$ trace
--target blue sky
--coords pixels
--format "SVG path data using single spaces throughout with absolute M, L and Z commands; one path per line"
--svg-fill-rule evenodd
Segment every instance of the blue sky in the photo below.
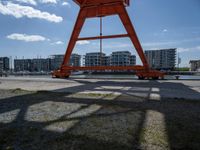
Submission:
M 26 58 L 47 57 L 53 54 L 64 54 L 74 25 L 79 8 L 72 0 L 0 0 L 0 22 L 1 26 L 0 33 L 0 56 L 10 56 L 20 58 Z M 188 66 L 189 60 L 194 59 L 200 59 L 200 0 L 131 0 L 131 6 L 127 8 L 129 14 L 133 23 L 144 50 L 166 48 L 177 48 L 180 53 L 182 60 L 181 66 Z M 108 55 L 114 51 L 123 50 L 128 50 L 137 55 L 135 50 L 128 38 L 123 39 L 104 40 L 104 52 Z M 103 32 L 104 35 L 126 33 L 118 17 L 116 16 L 103 18 L 104 27 Z M 85 41 L 77 44 L 73 52 L 83 55 L 87 52 L 95 52 L 99 51 L 99 41 Z M 99 35 L 99 19 L 88 19 L 82 31 L 80 36 L 94 36 Z M 137 63 L 140 64 L 139 58 L 137 58 Z

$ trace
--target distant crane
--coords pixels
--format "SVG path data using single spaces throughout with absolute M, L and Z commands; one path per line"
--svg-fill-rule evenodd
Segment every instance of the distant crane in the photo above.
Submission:
M 68 78 L 71 74 L 72 71 L 85 70 L 135 70 L 137 75 L 139 79 L 155 79 L 164 78 L 164 73 L 155 70 L 151 70 L 148 63 L 139 40 L 136 33 L 131 21 L 131 20 L 126 9 L 130 4 L 130 0 L 73 0 L 74 2 L 80 6 L 80 10 L 68 45 L 64 59 L 64 60 L 59 70 L 54 71 L 53 73 L 53 77 L 64 78 Z M 100 51 L 102 54 L 102 39 L 121 38 L 126 38 L 129 37 L 133 44 L 143 64 L 143 66 L 138 66 L 140 65 L 134 66 L 102 66 L 101 62 L 101 66 L 82 67 L 72 66 L 69 65 L 71 55 L 75 45 L 77 41 L 90 40 L 96 40 L 100 39 Z M 92 37 L 83 37 L 79 38 L 80 33 L 86 19 L 88 18 L 92 18 L 101 17 L 99 18 L 102 19 L 102 17 L 110 16 L 113 15 L 118 15 L 122 22 L 127 32 L 126 34 L 114 35 L 109 35 L 103 36 L 102 33 L 102 20 L 101 19 L 100 25 L 100 36 Z M 102 58 L 101 61 L 102 62 Z

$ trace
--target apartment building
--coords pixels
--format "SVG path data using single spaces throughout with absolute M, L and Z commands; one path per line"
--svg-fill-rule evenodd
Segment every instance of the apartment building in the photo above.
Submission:
M 10 59 L 7 57 L 0 57 L 0 70 L 1 72 L 5 71 L 9 71 L 10 67 L 10 62 L 9 64 Z
M 191 60 L 190 63 L 190 71 L 200 71 L 200 60 Z
M 72 54 L 70 58 L 70 66 L 81 66 L 81 56 L 77 54 Z
M 61 65 L 62 64 L 64 59 L 64 55 L 53 55 L 48 58 L 44 58 L 26 59 L 15 59 L 14 62 L 14 68 L 15 72 L 25 71 L 34 72 L 47 72 L 59 69 Z M 81 62 L 81 56 L 77 54 L 72 54 L 71 58 L 70 59 L 70 64 L 73 66 L 80 66 Z
M 33 59 L 31 60 L 30 71 L 33 72 L 39 72 L 43 71 L 46 72 L 50 71 L 50 59 L 45 59 L 41 58 L 39 59 Z
M 105 56 L 106 56 L 103 52 L 102 54 L 98 52 L 96 53 L 86 53 L 85 58 L 85 66 L 100 66 L 107 63 L 108 59 L 107 61 Z
M 0 59 L 0 73 L 4 72 L 3 71 L 3 60 Z
M 146 50 L 145 53 L 147 60 L 151 68 L 161 70 L 174 70 L 174 69 L 176 65 L 176 49 L 174 48 L 172 49 L 168 49 L 152 50 Z
M 136 56 L 135 55 L 131 55 L 130 58 L 130 66 L 132 66 L 136 65 Z
M 118 52 L 113 52 L 111 55 L 111 64 L 109 65 L 114 66 L 131 66 L 136 64 L 136 56 L 132 55 L 131 54 L 129 51 L 116 51 Z
M 130 55 L 132 54 L 128 51 L 120 51 L 116 52 L 113 52 L 110 56 L 106 56 L 103 52 L 102 56 L 101 53 L 86 53 L 85 58 L 85 66 L 128 66 L 135 65 L 136 63 L 136 56 L 134 55 Z
M 51 56 L 50 57 L 50 70 L 56 70 L 60 68 L 61 64 L 62 64 L 64 59 L 64 55 L 53 55 Z
M 14 62 L 14 70 L 15 72 L 26 71 L 31 71 L 31 59 L 15 59 Z

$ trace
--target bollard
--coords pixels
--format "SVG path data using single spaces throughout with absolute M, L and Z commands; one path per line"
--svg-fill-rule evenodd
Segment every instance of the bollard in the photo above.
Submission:
M 180 76 L 178 74 L 176 77 L 175 75 L 176 80 L 179 80 Z

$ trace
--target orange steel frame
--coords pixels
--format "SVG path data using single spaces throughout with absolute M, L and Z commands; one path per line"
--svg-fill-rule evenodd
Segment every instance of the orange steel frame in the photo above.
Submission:
M 71 73 L 71 71 L 80 70 L 134 70 L 137 72 L 137 76 L 142 79 L 147 78 L 159 78 L 159 77 L 163 78 L 164 74 L 160 72 L 151 70 L 148 63 L 136 33 L 125 7 L 129 6 L 130 3 L 129 0 L 72 0 L 80 6 L 80 10 L 69 42 L 64 59 L 64 60 L 60 69 L 61 70 L 54 71 L 53 76 L 58 77 L 69 77 Z M 86 40 L 108 39 L 113 38 L 123 38 L 128 36 L 131 40 L 143 64 L 143 66 L 128 66 L 124 67 L 120 66 L 105 66 L 85 67 L 73 67 L 69 65 L 71 55 L 75 45 L 77 41 Z M 118 15 L 122 22 L 128 34 L 113 35 L 90 37 L 79 38 L 80 33 L 86 19 L 90 18 L 110 16 L 113 15 Z

